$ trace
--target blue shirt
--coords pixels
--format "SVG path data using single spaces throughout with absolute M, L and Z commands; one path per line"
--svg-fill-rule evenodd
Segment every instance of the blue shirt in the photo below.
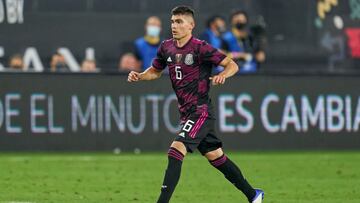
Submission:
M 153 45 L 148 42 L 143 38 L 145 37 L 140 37 L 142 38 L 139 38 L 135 41 L 136 55 L 142 62 L 142 69 L 144 70 L 151 66 L 153 58 L 157 57 L 156 56 L 159 45 L 160 44 Z
M 200 38 L 206 41 L 210 44 L 215 48 L 218 49 L 222 48 L 222 39 L 218 36 L 216 36 L 209 28 L 207 29 L 202 33 Z
M 254 55 L 253 51 L 253 47 L 251 47 L 251 44 L 249 39 L 245 39 L 241 41 L 240 42 L 232 32 L 229 31 L 225 33 L 222 36 L 227 48 L 227 51 L 232 52 L 238 52 L 249 53 L 253 55 Z M 239 73 L 251 73 L 256 72 L 258 68 L 258 64 L 254 56 L 253 56 L 252 60 L 248 61 L 245 61 L 239 65 L 240 67 Z

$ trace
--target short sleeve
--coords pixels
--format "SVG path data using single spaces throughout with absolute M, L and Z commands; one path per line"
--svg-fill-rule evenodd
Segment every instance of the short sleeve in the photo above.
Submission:
M 221 62 L 223 60 L 227 57 L 217 49 L 213 47 L 209 44 L 207 42 L 203 41 L 200 48 L 200 54 L 203 61 L 204 62 L 211 63 L 215 65 L 216 66 L 218 66 Z
M 153 67 L 159 70 L 164 70 L 166 67 L 166 62 L 163 51 L 162 52 L 164 44 L 165 43 L 161 43 L 157 51 L 157 54 L 155 58 L 153 59 L 152 64 Z

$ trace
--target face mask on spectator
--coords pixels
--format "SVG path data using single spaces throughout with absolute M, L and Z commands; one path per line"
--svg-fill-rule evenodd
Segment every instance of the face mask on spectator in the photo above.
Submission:
M 159 37 L 160 33 L 160 28 L 158 26 L 154 26 L 150 25 L 146 27 L 146 31 L 148 36 L 155 37 Z
M 236 23 L 234 26 L 236 29 L 241 30 L 245 29 L 247 25 L 247 23 Z

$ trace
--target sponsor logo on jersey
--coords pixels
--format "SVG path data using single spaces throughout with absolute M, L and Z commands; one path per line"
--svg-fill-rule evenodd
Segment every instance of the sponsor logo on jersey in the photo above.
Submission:
M 185 64 L 188 65 L 192 65 L 194 62 L 193 55 L 191 54 L 187 54 L 185 58 Z

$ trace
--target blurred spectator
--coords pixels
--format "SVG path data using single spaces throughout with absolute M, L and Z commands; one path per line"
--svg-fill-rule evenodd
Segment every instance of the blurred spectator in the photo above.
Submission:
M 237 62 L 240 68 L 239 73 L 251 73 L 256 72 L 259 68 L 260 63 L 265 62 L 265 55 L 263 43 L 264 31 L 263 29 L 262 36 L 259 36 L 260 33 L 258 29 L 251 29 L 248 25 L 249 20 L 246 12 L 242 11 L 237 11 L 232 14 L 230 18 L 231 26 L 231 31 L 227 32 L 223 35 L 224 43 L 223 49 L 228 52 L 231 57 Z M 260 28 L 257 25 L 256 28 Z M 256 30 L 258 32 L 252 32 Z
M 121 56 L 118 66 L 118 70 L 121 72 L 126 72 L 135 71 L 140 72 L 141 70 L 141 65 L 137 59 L 136 58 L 134 54 L 130 53 L 125 53 L 125 54 Z
M 224 45 L 224 40 L 223 42 L 222 36 L 226 31 L 226 24 L 224 18 L 218 15 L 214 15 L 209 18 L 206 23 L 206 30 L 200 35 L 200 39 L 207 41 L 210 44 L 214 47 L 218 49 L 222 49 Z M 223 69 L 223 67 L 219 66 L 214 68 L 214 72 L 217 73 L 221 72 Z
M 70 71 L 70 70 L 66 63 L 65 59 L 63 55 L 59 53 L 55 53 L 51 58 L 50 66 L 51 70 L 51 72 L 66 72 Z
M 96 66 L 96 62 L 95 60 L 87 59 L 86 59 L 82 62 L 81 67 L 81 72 L 99 72 L 99 71 Z
M 141 65 L 143 70 L 144 70 L 151 66 L 152 60 L 156 55 L 158 47 L 159 47 L 160 43 L 161 21 L 159 17 L 155 16 L 151 16 L 146 20 L 145 29 L 146 33 L 144 37 L 138 38 L 135 42 L 135 55 L 138 60 L 142 63 Z
M 24 71 L 24 65 L 22 56 L 20 54 L 16 54 L 12 56 L 11 55 L 9 62 L 9 70 L 12 71 Z
M 207 27 L 205 31 L 200 35 L 200 39 L 207 41 L 210 45 L 211 44 L 214 48 L 221 49 L 223 45 L 222 46 L 223 41 L 221 35 L 226 32 L 226 24 L 224 18 L 220 16 L 216 15 L 211 17 L 207 20 L 206 27 L 207 25 Z

